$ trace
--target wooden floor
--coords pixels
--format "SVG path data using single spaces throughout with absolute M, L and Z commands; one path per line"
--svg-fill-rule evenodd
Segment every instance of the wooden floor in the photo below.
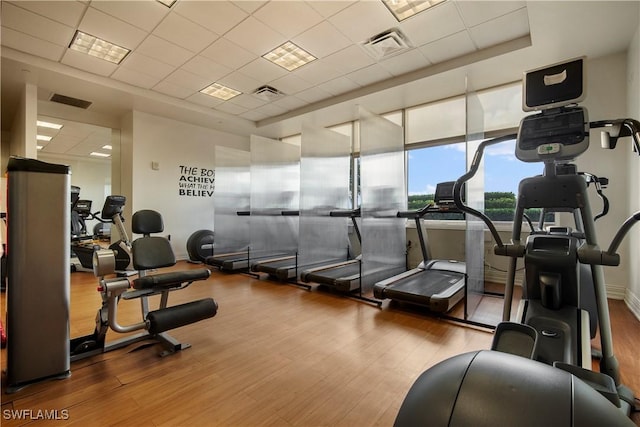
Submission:
M 2 378 L 2 426 L 24 425 L 33 421 L 7 420 L 8 410 L 57 411 L 67 419 L 56 424 L 88 426 L 110 425 L 163 426 L 391 426 L 407 390 L 420 373 L 441 360 L 463 352 L 489 348 L 493 334 L 481 330 L 465 327 L 386 303 L 381 308 L 316 290 L 310 292 L 291 286 L 238 274 L 232 275 L 213 272 L 211 279 L 171 295 L 170 304 L 211 296 L 219 303 L 219 311 L 216 317 L 172 331 L 174 338 L 193 344 L 192 348 L 165 358 L 157 357 L 157 348 L 134 345 L 71 364 L 72 375 L 69 379 L 37 383 L 11 395 L 4 394 L 6 378 Z M 615 343 L 624 382 L 640 393 L 640 368 L 637 350 L 640 339 L 640 323 L 620 301 L 610 301 Z M 96 279 L 89 273 L 73 273 L 71 296 L 71 337 L 93 332 L 95 314 L 100 304 Z M 140 306 L 134 301 L 121 301 L 119 309 L 122 323 L 135 320 Z M 2 350 L 2 368 L 6 370 L 6 350 Z M 182 262 L 179 268 L 196 268 Z M 2 294 L 2 311 L 4 319 L 5 298 Z M 119 338 L 116 333 L 109 332 L 111 339 Z

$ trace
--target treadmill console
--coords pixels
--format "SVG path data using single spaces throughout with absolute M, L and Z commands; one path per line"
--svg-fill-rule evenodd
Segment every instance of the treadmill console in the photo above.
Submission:
M 90 200 L 79 199 L 76 203 L 74 207 L 74 209 L 79 215 L 83 216 L 88 216 L 92 213 L 91 212 L 92 201 Z
M 523 111 L 542 110 L 538 113 L 523 118 L 519 128 L 516 147 L 516 157 L 523 162 L 549 162 L 571 160 L 586 151 L 589 145 L 589 123 L 586 109 L 572 104 L 583 100 L 585 95 L 584 86 L 584 58 L 578 58 L 568 62 L 530 71 L 524 74 L 523 95 Z

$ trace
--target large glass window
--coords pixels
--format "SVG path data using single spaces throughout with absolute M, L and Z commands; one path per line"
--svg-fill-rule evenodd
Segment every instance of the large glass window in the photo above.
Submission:
M 526 177 L 538 175 L 542 172 L 542 165 L 537 163 L 523 163 L 515 158 L 515 139 L 488 148 L 485 153 L 484 160 L 485 188 L 485 214 L 494 221 L 512 221 L 514 213 L 519 181 Z M 408 209 L 418 209 L 434 201 L 435 186 L 440 182 L 455 181 L 466 172 L 465 151 L 465 142 L 458 142 L 449 144 L 412 149 L 407 151 L 408 183 Z M 458 214 L 448 214 L 444 215 L 433 215 L 426 219 L 462 220 L 462 216 Z M 539 210 L 531 210 L 526 213 L 534 222 L 539 218 Z

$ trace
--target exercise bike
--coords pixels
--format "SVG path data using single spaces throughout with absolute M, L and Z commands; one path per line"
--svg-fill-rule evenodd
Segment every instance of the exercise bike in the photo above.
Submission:
M 396 419 L 396 426 L 428 424 L 453 426 L 466 425 L 569 425 L 592 426 L 633 425 L 627 417 L 636 409 L 633 392 L 620 383 L 618 362 L 613 351 L 611 330 L 602 265 L 618 266 L 621 258 L 616 252 L 625 235 L 640 218 L 640 212 L 633 213 L 620 228 L 606 251 L 598 247 L 587 191 L 587 177 L 579 173 L 573 160 L 588 149 L 590 128 L 602 128 L 602 147 L 614 149 L 620 137 L 632 137 L 635 152 L 640 154 L 640 122 L 630 119 L 588 122 L 586 109 L 572 104 L 583 100 L 583 59 L 525 73 L 524 104 L 535 99 L 534 106 L 543 112 L 525 117 L 521 122 L 516 141 L 516 158 L 526 162 L 544 162 L 544 175 L 523 179 L 519 186 L 511 243 L 503 243 L 492 221 L 484 214 L 465 205 L 461 199 L 462 186 L 477 173 L 485 149 L 489 146 L 511 139 L 514 135 L 481 142 L 468 172 L 458 179 L 454 188 L 454 198 L 458 209 L 483 220 L 495 241 L 494 253 L 510 258 L 505 289 L 503 320 L 496 328 L 491 350 L 467 353 L 444 361 L 423 373 L 415 382 L 404 401 Z M 527 208 L 571 212 L 583 228 L 583 236 L 570 232 L 531 233 L 524 243 L 520 241 L 523 214 Z M 583 308 L 580 265 L 588 266 L 594 290 L 601 346 L 600 372 L 591 371 L 590 327 L 589 312 Z M 517 258 L 524 258 L 525 271 L 523 298 L 512 322 L 511 313 Z M 426 405 L 439 408 L 435 413 L 423 411 Z
M 117 195 L 111 195 L 106 197 L 103 207 L 101 212 L 90 213 L 86 211 L 86 207 L 82 212 L 85 219 L 94 219 L 102 223 L 115 225 L 121 239 L 109 245 L 109 249 L 115 253 L 115 271 L 120 276 L 130 276 L 137 273 L 132 264 L 131 242 L 124 226 L 124 221 L 123 212 L 126 201 L 125 196 Z M 72 250 L 76 255 L 81 264 L 84 271 L 93 271 L 93 257 L 95 252 L 101 249 L 100 245 L 91 244 L 72 244 Z

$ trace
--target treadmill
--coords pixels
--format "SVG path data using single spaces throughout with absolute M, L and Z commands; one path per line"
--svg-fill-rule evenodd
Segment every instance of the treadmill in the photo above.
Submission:
M 361 254 L 357 258 L 325 264 L 310 268 L 306 268 L 300 275 L 300 279 L 304 282 L 312 282 L 330 286 L 341 292 L 350 292 L 360 288 L 361 266 Z M 361 242 L 361 236 L 356 219 L 361 216 L 361 208 L 353 210 L 339 210 L 330 212 L 330 216 L 335 217 L 347 217 L 351 218 L 358 241 Z
M 374 297 L 380 299 L 389 299 L 427 307 L 431 312 L 444 313 L 449 311 L 463 298 L 466 284 L 466 263 L 453 260 L 434 260 L 430 258 L 428 246 L 423 235 L 421 225 L 421 218 L 428 214 L 441 213 L 452 213 L 463 214 L 456 208 L 453 198 L 454 181 L 438 183 L 435 191 L 434 202 L 418 210 L 398 212 L 397 217 L 411 218 L 415 221 L 423 257 L 423 261 L 416 268 L 376 283 L 373 288 Z
M 204 262 L 208 265 L 215 267 L 222 271 L 233 272 L 247 270 L 250 268 L 250 260 L 263 260 L 292 255 L 283 253 L 275 253 L 271 251 L 251 251 L 248 246 L 247 249 L 242 251 L 232 252 L 215 255 L 207 257 Z M 239 216 L 249 216 L 251 215 L 250 211 L 239 211 L 235 213 Z

